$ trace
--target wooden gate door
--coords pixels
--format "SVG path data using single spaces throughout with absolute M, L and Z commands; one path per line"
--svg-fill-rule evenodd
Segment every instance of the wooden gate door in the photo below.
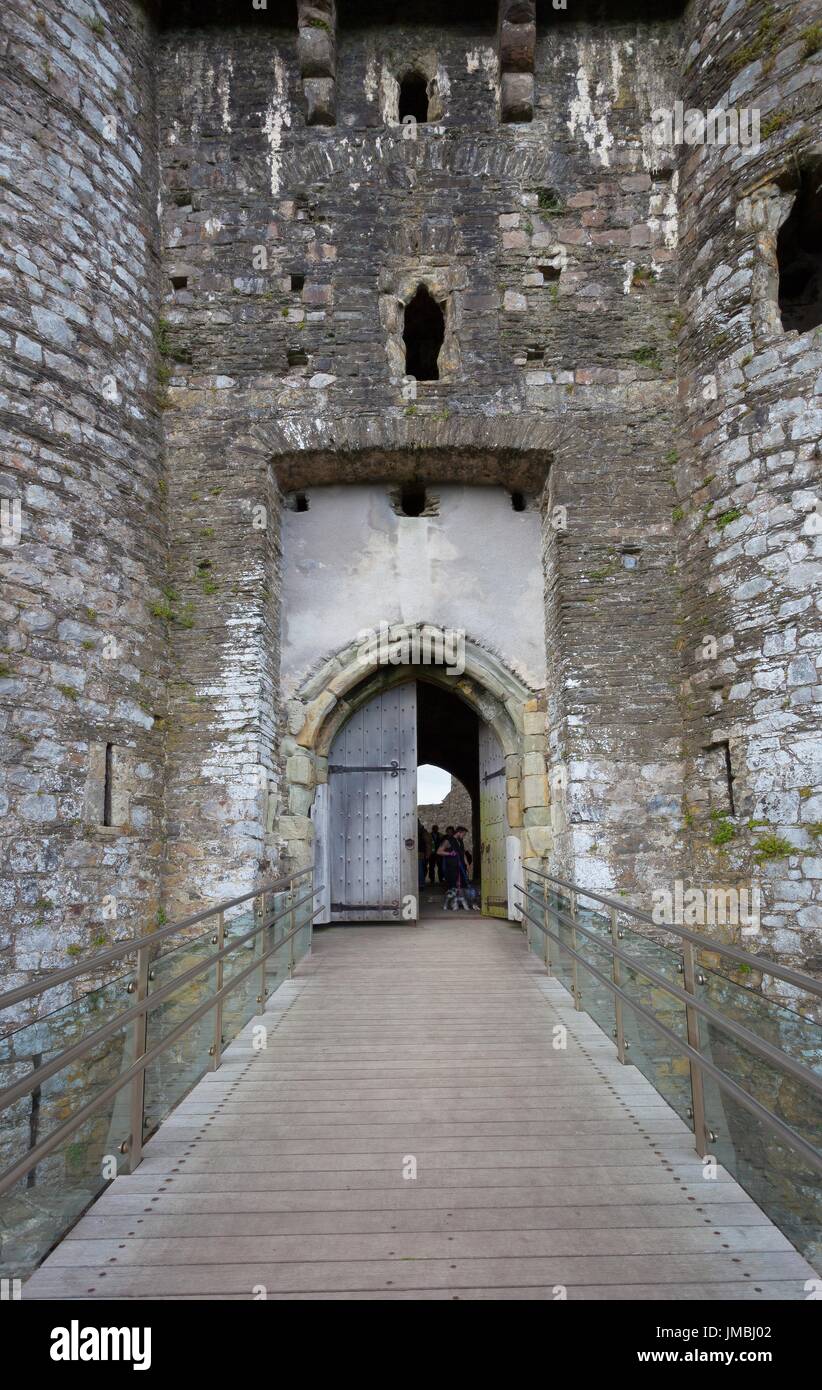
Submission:
M 482 721 L 479 726 L 479 769 L 482 909 L 484 914 L 508 918 L 508 896 L 506 850 L 507 823 L 506 804 L 506 775 L 504 755 L 493 728 Z
M 417 778 L 417 715 L 416 682 L 408 682 L 378 696 L 353 714 L 334 739 L 329 756 L 329 862 L 331 891 L 330 914 L 332 922 L 416 920 L 418 891 L 416 782 Z

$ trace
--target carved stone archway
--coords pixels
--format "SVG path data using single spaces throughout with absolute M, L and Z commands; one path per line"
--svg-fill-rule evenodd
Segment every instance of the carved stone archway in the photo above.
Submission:
M 493 727 L 505 759 L 508 825 L 511 834 L 518 836 L 522 863 L 536 867 L 551 848 L 549 781 L 547 776 L 545 694 L 531 689 L 496 656 L 466 636 L 461 654 L 461 674 L 449 674 L 444 664 L 407 661 L 408 648 L 447 652 L 449 635 L 434 624 L 392 626 L 377 653 L 360 637 L 324 662 L 303 684 L 287 705 L 286 772 L 287 814 L 280 818 L 279 829 L 289 861 L 300 868 L 313 858 L 314 830 L 311 814 L 318 787 L 327 785 L 328 753 L 335 735 L 355 710 L 391 686 L 416 678 L 443 686 L 470 706 L 484 722 Z

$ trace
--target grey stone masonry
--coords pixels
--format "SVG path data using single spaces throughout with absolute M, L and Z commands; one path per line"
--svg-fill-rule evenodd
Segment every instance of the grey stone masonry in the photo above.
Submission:
M 822 329 L 784 329 L 779 306 L 779 240 L 803 169 L 817 169 L 822 42 L 813 4 L 706 1 L 569 5 L 455 2 L 447 14 L 423 0 L 402 9 L 305 0 L 287 10 L 184 0 L 8 0 L 0 19 L 4 143 L 0 149 L 0 492 L 1 966 L 11 985 L 135 929 L 248 888 L 311 850 L 315 763 L 306 781 L 303 754 L 348 674 L 358 635 L 317 554 L 306 561 L 335 617 L 335 635 L 301 713 L 283 699 L 282 630 L 302 617 L 283 610 L 282 510 L 317 484 L 497 486 L 540 517 L 547 685 L 533 700 L 510 696 L 516 660 L 478 652 L 469 694 L 520 741 L 507 751 L 509 827 L 530 857 L 649 910 L 651 892 L 676 882 L 762 892 L 762 914 L 754 936 L 736 922 L 707 928 L 810 971 L 822 967 L 820 692 Z M 657 120 L 677 106 L 756 108 L 759 144 L 659 141 Z M 406 311 L 421 287 L 442 316 L 437 379 L 409 372 Z M 425 88 L 427 120 L 401 119 L 401 87 L 411 73 Z M 737 980 L 798 1002 L 771 980 Z M 512 607 L 533 601 L 499 576 Z
M 161 591 L 166 541 L 156 366 L 158 317 L 157 176 L 152 29 L 141 7 L 122 0 L 104 5 L 77 0 L 9 0 L 0 19 L 3 147 L 0 156 L 0 498 L 19 515 L 19 528 L 4 526 L 0 556 L 0 725 L 2 729 L 0 895 L 0 960 L 5 988 L 142 928 L 157 917 L 163 828 L 162 779 L 167 666 Z M 113 793 L 106 825 L 103 795 L 107 744 Z

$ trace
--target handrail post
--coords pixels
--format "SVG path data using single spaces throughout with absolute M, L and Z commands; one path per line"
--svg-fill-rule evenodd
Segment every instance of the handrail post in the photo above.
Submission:
M 142 1160 L 145 1092 L 145 1070 L 143 1067 L 130 1083 L 130 1133 L 128 1153 L 128 1171 L 133 1173 Z M 148 995 L 149 973 L 149 946 L 143 946 L 138 950 L 136 980 L 137 1003 L 144 1001 Z M 146 1008 L 133 1022 L 133 1061 L 137 1061 L 146 1054 L 148 1012 Z
M 213 1042 L 211 1050 L 212 1056 L 212 1070 L 216 1070 L 220 1066 L 222 1043 L 223 1001 L 219 998 L 215 1005 Z M 217 915 L 216 931 L 212 937 L 212 944 L 216 946 L 218 954 L 223 950 L 225 938 L 224 914 L 221 910 Z M 224 958 L 218 958 L 216 965 L 215 991 L 219 994 L 224 982 Z
M 265 919 L 265 891 L 254 898 L 253 910 L 255 923 L 259 929 L 254 939 L 254 946 L 255 954 L 261 955 L 259 990 L 256 1001 L 259 1006 L 259 1013 L 264 1012 L 267 993 L 266 984 L 266 967 L 264 933 L 262 929 L 262 925 Z
M 296 910 L 294 906 L 294 880 L 292 876 L 289 885 L 288 895 L 291 906 L 289 918 L 289 932 L 294 932 L 296 925 Z M 295 966 L 295 936 L 291 935 L 289 942 L 289 948 L 288 971 L 289 978 L 293 977 Z
M 618 1059 L 623 1065 L 626 1061 L 626 1047 L 624 1029 L 623 1002 L 619 995 L 615 993 L 614 997 L 615 1015 L 615 1034 Z M 612 945 L 616 947 L 620 939 L 617 910 L 611 907 L 610 914 Z M 612 953 L 612 977 L 615 985 L 619 986 L 621 982 L 621 966 L 617 955 Z
M 704 1157 L 709 1151 L 708 1132 L 706 1123 L 704 1095 L 704 1082 L 701 1069 L 697 1063 L 689 1059 L 695 1146 L 700 1157 Z M 695 995 L 697 980 L 693 943 L 683 941 L 682 946 L 683 972 L 685 989 L 690 995 Z M 691 1006 L 685 1005 L 688 1044 L 697 1052 L 701 1051 L 698 1013 Z
M 571 945 L 574 952 L 578 951 L 576 927 L 577 911 L 577 893 L 574 891 L 569 894 L 569 914 L 572 918 L 571 933 Z M 572 955 L 572 986 L 575 1009 L 580 1012 L 582 1008 L 578 977 L 578 964 L 576 955 Z
M 315 874 L 312 866 L 309 875 L 309 881 L 312 891 L 312 895 L 309 901 L 310 908 L 308 926 L 308 953 L 310 954 L 313 949 L 314 904 L 314 895 L 313 891 L 315 882 Z
M 547 974 L 552 976 L 551 945 L 551 938 L 548 932 L 549 920 L 548 895 L 550 890 L 547 881 L 543 880 L 543 924 L 546 929 L 544 936 L 544 958 Z

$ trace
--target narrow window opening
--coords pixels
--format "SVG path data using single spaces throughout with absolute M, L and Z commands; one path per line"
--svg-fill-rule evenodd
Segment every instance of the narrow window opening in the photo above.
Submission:
M 519 491 L 513 491 L 511 494 L 511 501 L 512 509 L 516 512 L 524 512 L 527 505 L 525 495 Z
M 413 117 L 418 124 L 427 122 L 429 114 L 429 100 L 426 80 L 420 73 L 410 73 L 401 79 L 400 84 L 398 114 L 401 123 L 407 115 Z
M 802 170 L 792 210 L 779 232 L 777 243 L 777 257 L 779 269 L 779 306 L 784 330 L 804 332 L 822 324 L 822 162 Z
M 561 267 L 550 265 L 540 265 L 539 269 L 542 275 L 543 283 L 552 283 L 560 280 L 561 274 Z
M 439 379 L 438 358 L 444 341 L 445 321 L 443 310 L 424 285 L 420 285 L 405 309 L 403 337 L 406 351 L 406 374 L 422 381 Z
M 544 350 L 542 346 L 533 345 L 533 346 L 526 346 L 526 361 L 543 361 L 544 355 Z
M 307 512 L 309 509 L 309 502 L 307 494 L 299 492 L 292 495 L 287 504 L 290 511 L 297 512 Z
M 705 769 L 709 784 L 710 798 L 714 811 L 721 815 L 736 816 L 734 788 L 735 776 L 733 770 L 729 741 L 720 740 L 705 747 L 703 751 L 706 756 Z
M 303 290 L 305 282 L 305 278 L 304 274 L 292 272 L 290 276 L 290 287 L 292 292 L 300 292 Z
M 187 288 L 188 277 L 183 275 L 170 276 L 172 286 L 175 291 Z
M 113 744 L 107 743 L 105 747 L 104 782 L 103 807 L 103 826 L 113 826 L 112 811 L 113 771 Z
M 736 814 L 733 784 L 735 779 L 733 771 L 729 741 L 723 741 L 718 745 L 723 755 L 726 780 L 728 803 L 731 816 L 735 816 Z
M 409 517 L 419 517 L 426 510 L 427 500 L 425 488 L 415 484 L 404 485 L 401 491 L 400 504 L 402 514 Z
M 287 358 L 289 367 L 303 366 L 308 364 L 308 354 L 302 349 L 289 349 L 287 353 Z

